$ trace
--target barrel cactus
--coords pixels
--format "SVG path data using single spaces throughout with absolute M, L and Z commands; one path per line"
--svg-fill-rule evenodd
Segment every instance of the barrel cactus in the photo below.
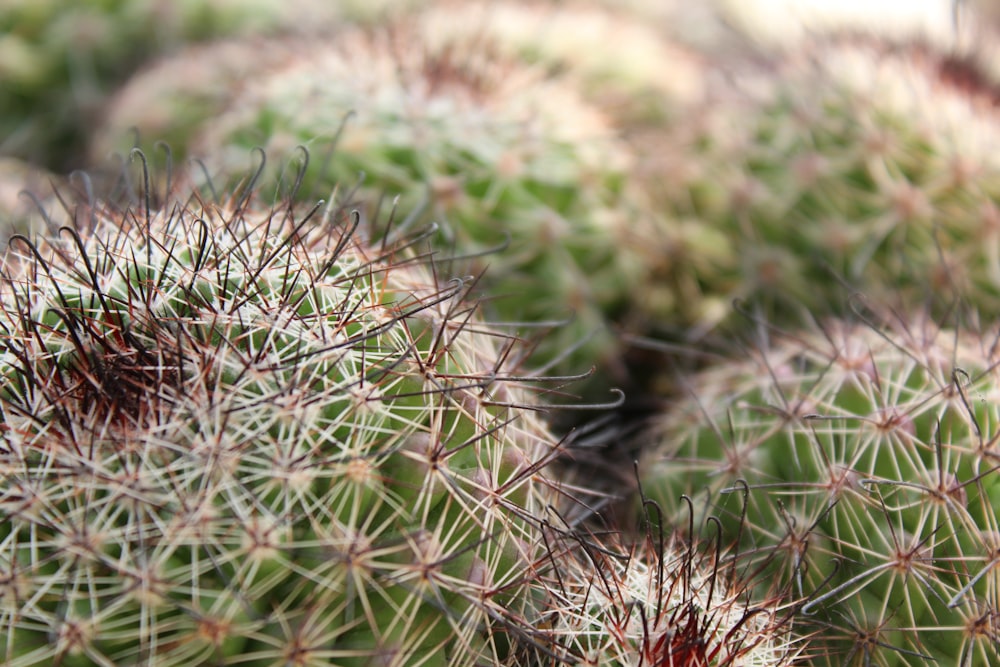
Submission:
M 642 470 L 644 492 L 664 505 L 668 517 L 688 512 L 679 495 L 688 494 L 703 512 L 741 530 L 743 553 L 753 555 L 772 579 L 805 600 L 798 621 L 818 634 L 806 652 L 815 664 L 921 665 L 932 659 L 949 664 L 995 664 L 1000 630 L 1000 449 L 997 444 L 999 375 L 995 333 L 939 327 L 926 315 L 879 324 L 830 321 L 820 331 L 791 334 L 752 351 L 749 358 L 707 370 L 689 381 L 690 396 L 672 407 L 646 436 L 652 446 Z
M 558 449 L 518 378 L 513 339 L 482 324 L 464 283 L 436 275 L 433 256 L 414 238 L 368 242 L 356 224 L 337 212 L 264 207 L 251 196 L 215 204 L 194 193 L 175 193 L 158 208 L 120 208 L 97 201 L 80 201 L 76 224 L 45 236 L 14 236 L 2 261 L 0 377 L 0 659 L 9 666 L 62 665 L 467 665 L 500 662 L 517 640 L 513 621 L 532 604 L 526 592 L 539 546 L 534 527 L 557 498 L 542 468 Z
M 895 45 L 868 38 L 817 37 L 778 64 L 733 77 L 743 85 L 715 96 L 703 113 L 693 114 L 690 122 L 645 138 L 650 148 L 643 172 L 653 197 L 665 207 L 658 240 L 647 244 L 659 266 L 646 315 L 661 322 L 678 315 L 690 323 L 713 324 L 728 315 L 733 298 L 754 301 L 775 322 L 793 306 L 821 316 L 846 312 L 852 290 L 883 300 L 903 294 L 936 300 L 945 308 L 961 297 L 987 315 L 1000 309 L 1000 218 L 995 202 L 1000 191 L 1000 167 L 993 94 L 972 64 L 920 45 Z

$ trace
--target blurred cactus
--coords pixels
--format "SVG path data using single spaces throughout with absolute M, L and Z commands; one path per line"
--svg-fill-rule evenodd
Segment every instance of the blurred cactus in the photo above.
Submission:
M 60 171 L 81 166 L 90 128 L 96 121 L 110 92 L 145 61 L 158 54 L 170 52 L 188 43 L 228 36 L 313 31 L 341 16 L 338 4 L 299 0 L 286 1 L 270 0 L 181 0 L 173 3 L 160 0 L 3 0 L 0 4 L 0 155 L 17 156 Z
M 160 142 L 170 149 L 173 159 L 184 161 L 191 134 L 207 120 L 221 113 L 248 79 L 303 55 L 294 39 L 267 39 L 218 40 L 207 44 L 190 46 L 177 53 L 155 61 L 132 77 L 108 102 L 103 119 L 90 141 L 89 158 L 93 164 L 103 164 L 115 153 L 124 153 L 131 149 L 137 138 L 151 160 L 162 160 L 163 153 L 155 147 Z
M 995 202 L 1000 193 L 1000 167 L 993 92 L 965 64 L 914 46 L 896 48 L 866 40 L 817 40 L 778 68 L 744 78 L 741 94 L 726 93 L 688 123 L 651 140 L 643 176 L 654 198 L 666 208 L 657 238 L 648 245 L 658 268 L 649 290 L 647 316 L 654 320 L 711 325 L 728 315 L 731 300 L 738 297 L 758 305 L 770 320 L 788 323 L 788 309 L 807 310 L 815 316 L 844 312 L 851 292 L 858 289 L 878 300 L 932 299 L 946 308 L 961 298 L 988 315 L 1000 311 L 1000 216 Z
M 251 81 L 224 114 L 210 122 L 192 145 L 225 173 L 246 167 L 252 146 L 263 145 L 269 155 L 286 156 L 300 143 L 312 149 L 301 192 L 347 200 L 354 183 L 364 192 L 399 197 L 400 210 L 412 212 L 402 225 L 430 219 L 441 223 L 442 241 L 457 254 L 475 256 L 502 246 L 504 250 L 470 262 L 468 273 L 479 273 L 489 266 L 482 284 L 492 297 L 486 308 L 502 321 L 525 321 L 528 328 L 572 318 L 541 341 L 537 359 L 555 364 L 555 373 L 579 372 L 614 359 L 615 347 L 607 322 L 623 305 L 640 269 L 628 242 L 634 203 L 627 173 L 630 157 L 603 116 L 580 99 L 574 88 L 537 70 L 491 54 L 470 36 L 445 48 L 430 48 L 421 35 L 403 27 L 370 35 L 341 35 L 336 44 L 310 50 L 308 57 Z M 264 180 L 274 184 L 280 170 L 268 167 Z M 285 171 L 283 186 L 287 192 L 295 174 Z
M 644 21 L 614 8 L 509 1 L 497 2 L 446 2 L 438 2 L 412 17 L 430 42 L 445 44 L 461 36 L 473 36 L 484 45 L 508 56 L 539 65 L 574 80 L 590 101 L 620 121 L 624 128 L 636 123 L 663 123 L 676 116 L 687 106 L 700 98 L 704 82 L 703 57 L 672 43 L 667 36 Z

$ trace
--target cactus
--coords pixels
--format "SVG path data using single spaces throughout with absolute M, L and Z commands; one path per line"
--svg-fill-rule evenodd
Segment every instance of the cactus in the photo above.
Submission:
M 658 240 L 647 244 L 659 267 L 651 285 L 647 319 L 711 325 L 728 316 L 733 298 L 754 301 L 772 321 L 788 325 L 788 309 L 807 310 L 818 317 L 845 312 L 851 290 L 859 290 L 882 302 L 892 297 L 935 298 L 946 305 L 961 297 L 987 316 L 1000 309 L 1000 217 L 995 201 L 1000 193 L 1000 167 L 991 93 L 970 63 L 959 63 L 946 54 L 912 45 L 895 47 L 871 39 L 817 38 L 772 71 L 742 76 L 742 92 L 711 102 L 711 107 L 652 143 L 644 171 L 653 199 L 667 206 Z
M 219 204 L 178 190 L 158 208 L 80 201 L 76 224 L 37 238 L 14 236 L 2 261 L 0 379 L 0 659 L 8 666 L 62 665 L 466 665 L 499 662 L 517 640 L 514 621 L 532 605 L 526 592 L 539 546 L 534 527 L 558 496 L 541 468 L 559 450 L 517 377 L 515 341 L 481 324 L 463 281 L 441 282 L 418 237 L 372 243 L 339 212 L 262 207 L 249 195 Z
M 742 525 L 742 552 L 757 555 L 770 577 L 806 600 L 798 620 L 819 634 L 807 651 L 814 664 L 921 665 L 934 658 L 945 664 L 994 664 L 1000 657 L 1000 540 L 1000 449 L 997 445 L 999 374 L 995 332 L 940 328 L 927 315 L 875 324 L 830 321 L 819 331 L 794 334 L 750 352 L 750 359 L 713 368 L 690 380 L 688 397 L 666 412 L 646 436 L 652 447 L 643 466 L 642 487 L 673 516 L 686 507 L 677 503 L 681 493 L 695 498 L 696 505 L 730 525 Z
M 90 140 L 89 159 L 93 164 L 103 164 L 112 153 L 130 149 L 135 140 L 132 130 L 138 133 L 139 147 L 146 151 L 150 159 L 157 160 L 164 154 L 155 147 L 159 141 L 170 147 L 173 160 L 183 160 L 191 132 L 207 119 L 221 113 L 247 77 L 260 74 L 303 54 L 295 48 L 296 42 L 290 39 L 245 39 L 217 40 L 207 44 L 192 45 L 176 53 L 156 61 L 134 75 L 108 102 L 102 122 Z M 169 173 L 164 169 L 155 173 Z
M 283 156 L 301 143 L 314 150 L 300 191 L 324 197 L 338 183 L 342 199 L 362 172 L 364 191 L 399 195 L 401 208 L 441 223 L 443 242 L 453 245 L 457 254 L 477 256 L 501 245 L 506 250 L 473 261 L 469 273 L 490 269 L 484 280 L 495 319 L 541 323 L 575 318 L 542 340 L 537 359 L 555 364 L 557 372 L 578 372 L 616 357 L 614 339 L 607 330 L 608 319 L 623 307 L 638 270 L 629 247 L 628 217 L 635 205 L 626 173 L 629 157 L 602 115 L 581 100 L 572 86 L 515 62 L 493 56 L 471 37 L 439 49 L 428 46 L 423 35 L 402 26 L 371 35 L 342 34 L 333 46 L 311 48 L 308 57 L 251 82 L 233 101 L 230 111 L 208 124 L 193 145 L 222 164 L 224 173 L 246 166 L 250 148 L 261 144 L 269 154 Z M 332 154 L 322 147 L 336 141 Z M 286 187 L 294 174 L 285 174 Z
M 0 16 L 0 154 L 25 158 L 58 170 L 80 167 L 89 127 L 100 115 L 107 94 L 143 62 L 187 43 L 227 36 L 296 32 L 328 25 L 342 14 L 336 3 L 317 3 L 306 0 L 281 1 L 185 0 L 166 3 L 155 0 L 4 0 Z
M 646 22 L 622 13 L 619 7 L 608 9 L 587 5 L 558 5 L 505 1 L 501 2 L 449 2 L 437 3 L 412 17 L 421 26 L 420 30 L 436 43 L 447 43 L 459 35 L 476 35 L 479 40 L 500 52 L 566 75 L 574 79 L 590 101 L 599 106 L 627 127 L 639 123 L 663 123 L 675 116 L 686 106 L 701 96 L 704 76 L 702 58 L 676 45 Z
M 772 667 L 793 665 L 804 643 L 792 632 L 789 609 L 780 590 L 764 597 L 751 590 L 753 575 L 743 570 L 738 554 L 719 552 L 716 543 L 682 538 L 678 532 L 664 533 L 649 529 L 655 524 L 646 521 L 646 534 L 635 544 L 625 534 L 612 529 L 550 542 L 550 569 L 541 580 L 547 604 L 536 622 L 535 662 L 526 659 L 524 664 L 574 664 L 582 666 L 699 665 L 718 667 L 742 665 Z

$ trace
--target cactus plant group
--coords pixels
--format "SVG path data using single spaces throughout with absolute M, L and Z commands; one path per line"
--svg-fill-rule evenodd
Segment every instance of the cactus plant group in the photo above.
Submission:
M 988 21 L 966 28 L 974 2 L 949 7 L 954 34 L 820 34 L 780 46 L 754 38 L 735 3 L 592 2 L 409 0 L 314 2 L 6 2 L 0 1 L 0 588 L 0 662 L 11 665 L 430 665 L 514 667 L 549 665 L 975 665 L 1000 663 L 1000 452 L 998 448 L 1000 255 L 997 70 Z M 616 412 L 590 424 L 580 416 L 603 406 Z M 597 406 L 616 384 L 633 395 Z

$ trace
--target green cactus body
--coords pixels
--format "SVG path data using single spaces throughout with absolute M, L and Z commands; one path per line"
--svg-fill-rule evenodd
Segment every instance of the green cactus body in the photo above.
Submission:
M 4 342 L 0 352 L 0 657 L 7 665 L 179 665 L 474 664 L 501 660 L 513 640 L 494 631 L 496 620 L 520 614 L 531 599 L 523 593 L 537 549 L 536 518 L 556 499 L 540 469 L 557 446 L 500 359 L 509 340 L 479 322 L 460 282 L 437 284 L 427 258 L 388 241 L 371 247 L 339 220 L 306 221 L 287 212 L 169 201 L 159 212 L 97 206 L 81 216 L 88 224 L 31 242 L 15 236 L 4 259 L 2 289 Z
M 661 222 L 660 242 L 648 245 L 658 256 L 660 290 L 668 293 L 648 301 L 659 320 L 680 313 L 689 322 L 713 323 L 728 314 L 733 297 L 759 303 L 773 322 L 787 314 L 789 303 L 820 316 L 847 311 L 845 304 L 854 289 L 884 301 L 904 293 L 913 298 L 935 298 L 950 303 L 961 296 L 986 315 L 1000 308 L 1000 220 L 995 202 L 1000 186 L 992 92 L 975 88 L 976 75 L 945 55 L 914 46 L 894 47 L 860 39 L 819 39 L 791 56 L 774 71 L 743 77 L 739 94 L 729 91 L 691 119 L 651 142 L 646 172 L 652 197 L 670 210 Z M 707 244 L 715 249 L 710 255 L 700 252 Z
M 446 43 L 459 35 L 475 34 L 485 46 L 554 71 L 560 71 L 575 79 L 589 99 L 625 124 L 665 122 L 702 95 L 703 69 L 698 57 L 674 44 L 647 22 L 624 14 L 616 7 L 612 10 L 587 5 L 566 6 L 504 1 L 495 3 L 471 2 L 447 2 L 435 4 L 413 16 L 429 39 Z
M 542 341 L 537 359 L 549 362 L 591 338 L 559 371 L 582 371 L 612 356 L 613 340 L 607 329 L 607 319 L 622 309 L 637 271 L 626 222 L 635 203 L 626 175 L 630 157 L 601 115 L 580 99 L 573 86 L 480 48 L 471 35 L 438 47 L 406 26 L 371 35 L 341 34 L 335 45 L 317 45 L 298 61 L 247 84 L 228 112 L 210 121 L 192 144 L 196 152 L 215 157 L 225 171 L 245 170 L 253 146 L 262 146 L 276 166 L 300 144 L 313 150 L 301 192 L 328 198 L 334 184 L 341 184 L 335 195 L 344 198 L 363 172 L 362 190 L 399 198 L 400 211 L 419 211 L 442 226 L 442 239 L 461 255 L 475 255 L 503 245 L 505 250 L 473 261 L 469 273 L 477 273 L 490 266 L 483 283 L 491 296 L 488 305 L 504 321 L 551 322 L 575 316 L 572 324 L 558 329 Z M 284 166 L 284 187 L 294 179 L 295 166 Z M 280 168 L 268 167 L 264 177 L 274 183 Z
M 751 359 L 714 368 L 691 380 L 688 398 L 672 407 L 649 436 L 654 443 L 642 477 L 643 489 L 672 517 L 687 507 L 679 504 L 681 493 L 692 497 L 705 514 L 715 515 L 732 528 L 741 524 L 742 548 L 781 584 L 805 599 L 800 619 L 820 632 L 808 652 L 818 664 L 919 665 L 931 658 L 968 665 L 996 662 L 1000 603 L 997 527 L 1000 454 L 996 444 L 998 375 L 993 337 L 938 328 L 927 319 L 881 329 L 832 321 L 820 332 L 791 336 L 752 354 Z

